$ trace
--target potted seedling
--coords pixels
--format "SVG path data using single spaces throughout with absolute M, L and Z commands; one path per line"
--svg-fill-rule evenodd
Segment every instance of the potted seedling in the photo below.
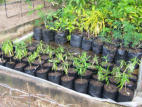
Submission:
M 38 59 L 33 63 L 38 66 L 39 66 L 39 69 L 37 69 L 36 74 L 36 76 L 42 78 L 43 79 L 47 79 L 47 75 L 48 69 L 44 69 L 43 65 L 44 61 L 42 60 L 40 55 L 38 55 Z
M 47 59 L 49 60 L 45 61 L 45 62 L 42 67 L 45 69 L 47 69 L 47 71 L 51 71 L 53 64 L 51 60 L 54 58 L 54 50 L 50 47 L 48 47 L 47 51 L 46 49 Z
M 96 54 L 94 57 L 90 58 L 90 64 L 89 68 L 88 66 L 89 70 L 93 71 L 94 74 L 98 73 L 97 72 L 97 67 L 99 64 L 99 58 Z
M 2 49 L 1 47 L 3 54 L 4 55 L 6 56 L 4 57 L 11 61 L 11 58 L 14 54 L 13 48 L 13 44 L 11 40 L 7 40 L 3 42 L 2 45 Z
M 123 72 L 119 78 L 119 86 L 120 88 L 118 92 L 118 96 L 117 101 L 120 102 L 127 101 L 131 101 L 133 97 L 134 93 L 132 89 L 131 91 L 131 89 L 126 87 L 126 84 L 130 82 L 129 79 L 130 76 L 125 72 Z
M 110 72 L 109 69 L 104 69 L 103 67 L 99 66 L 97 66 L 98 72 L 96 76 L 95 77 L 94 75 L 92 80 L 90 80 L 89 85 L 89 93 L 92 97 L 93 96 L 101 97 L 102 95 L 103 84 L 106 83 L 108 86 L 109 84 L 109 76 Z
M 83 11 L 85 13 L 83 13 L 85 17 L 82 18 L 83 22 L 82 25 L 83 23 L 83 27 L 85 31 L 85 34 L 82 41 L 82 49 L 85 50 L 90 50 L 92 47 L 92 37 L 93 39 L 95 35 L 96 37 L 102 29 L 104 24 L 104 20 L 103 16 L 101 12 L 97 10 L 96 11 L 94 6 L 92 6 L 92 8 L 89 12 L 89 9 L 87 12 Z
M 60 84 L 60 81 L 62 73 L 58 70 L 58 66 L 59 60 L 55 58 L 49 61 L 53 63 L 52 70 L 52 72 L 49 72 L 48 75 L 48 80 L 53 82 L 57 84 Z
M 87 69 L 89 65 L 89 63 L 87 63 L 88 57 L 87 59 L 87 55 L 84 51 L 82 54 L 83 55 L 78 56 L 80 57 L 75 57 L 74 59 L 74 63 L 75 69 L 79 76 L 79 78 L 75 80 L 75 90 L 82 93 L 86 93 L 87 91 L 88 84 L 88 80 L 86 79 L 89 79 L 92 73 L 92 72 L 87 70 Z
M 58 44 L 65 44 L 67 41 L 67 34 L 64 32 L 63 32 L 66 26 L 65 19 L 61 18 L 60 18 L 54 22 L 54 28 L 53 29 L 57 32 L 55 36 L 55 42 Z
M 73 21 L 71 21 L 71 25 L 72 29 L 71 32 L 71 36 L 70 45 L 74 47 L 80 48 L 81 46 L 83 35 L 83 26 L 82 22 L 83 22 L 82 18 L 82 14 L 80 13 L 82 13 L 82 9 L 76 9 L 78 10 L 71 9 L 73 10 L 73 14 L 75 14 L 76 15 Z
M 27 53 L 26 44 L 23 42 L 19 42 L 21 43 L 16 43 L 15 46 L 15 57 L 14 58 L 17 64 L 15 65 L 15 69 L 19 71 L 22 71 L 23 73 L 24 68 L 26 65 L 26 63 L 23 63 L 22 60 L 25 56 L 26 58 L 28 51 Z
M 48 59 L 48 54 L 50 50 L 50 46 L 48 45 L 46 45 L 42 54 L 41 55 L 41 60 L 45 61 L 45 63 Z
M 123 72 L 120 73 L 122 74 L 118 76 L 117 74 L 117 77 L 119 81 L 119 85 L 118 86 L 119 88 L 117 101 L 120 102 L 127 101 L 131 101 L 134 95 L 134 90 L 136 87 L 136 86 L 133 81 L 130 80 L 130 77 L 132 77 L 132 73 L 133 73 L 135 69 L 135 65 L 139 62 L 137 62 L 137 58 L 135 58 L 129 62 L 128 63 L 125 68 Z
M 12 58 L 14 55 L 14 49 L 13 51 L 14 47 L 13 49 L 13 44 L 11 40 L 7 40 L 3 42 L 2 45 L 2 52 L 3 52 L 5 56 L 3 57 L 8 61 L 10 62 L 7 62 L 5 66 L 10 68 L 14 68 L 15 64 L 12 60 Z
M 108 69 L 112 70 L 113 66 L 113 64 L 109 62 L 109 60 L 108 56 L 103 56 L 102 59 L 101 66 L 106 69 L 108 68 Z
M 44 45 L 43 41 L 40 41 L 40 42 L 37 47 L 36 51 L 40 53 L 40 54 L 44 53 Z
M 35 57 L 36 59 L 33 63 L 33 65 L 39 66 L 43 66 L 41 65 L 45 62 L 41 59 L 41 54 L 45 53 L 44 52 L 43 43 L 41 40 L 39 44 L 37 47 L 36 51 L 34 51 Z
M 24 72 L 31 75 L 35 75 L 35 71 L 37 70 L 38 66 L 34 65 L 33 64 L 33 63 L 37 57 L 39 55 L 37 54 L 39 53 L 35 52 L 29 56 L 28 57 L 28 61 L 29 65 L 24 69 Z
M 28 44 L 27 48 L 28 52 L 32 52 L 36 50 L 36 47 L 39 42 L 38 40 L 38 42 L 34 42 L 32 41 L 32 37 L 28 38 L 26 41 Z
M 99 65 L 98 72 L 98 80 L 99 80 L 98 82 L 99 84 L 102 84 L 100 83 L 99 82 L 100 80 L 101 81 L 105 82 L 102 96 L 104 97 L 102 98 L 105 98 L 115 100 L 116 98 L 117 92 L 117 88 L 116 84 L 112 83 L 109 82 L 111 81 L 109 81 L 111 77 L 110 76 L 111 72 L 110 72 L 109 68 L 105 69 L 100 66 Z M 102 85 L 101 87 L 97 85 L 96 84 L 96 88 L 98 92 L 96 92 L 96 96 L 101 96 L 102 89 Z M 94 83 L 98 83 L 97 82 L 94 82 Z M 99 90 L 100 87 L 100 92 Z M 95 95 L 94 93 L 93 95 Z
M 56 32 L 53 28 L 52 30 L 52 26 L 54 26 L 53 17 L 56 17 L 56 12 L 52 12 L 48 13 L 48 15 L 46 16 L 46 20 L 43 22 L 47 23 L 45 25 L 45 29 L 42 30 L 42 37 L 44 38 L 42 38 L 44 42 L 49 43 L 50 41 L 54 41 L 56 33 Z
M 63 72 L 64 70 L 65 75 L 61 77 L 61 85 L 62 85 L 68 88 L 73 89 L 73 82 L 74 78 L 75 77 L 71 76 L 68 75 L 69 65 L 67 61 L 64 61 L 62 64 Z

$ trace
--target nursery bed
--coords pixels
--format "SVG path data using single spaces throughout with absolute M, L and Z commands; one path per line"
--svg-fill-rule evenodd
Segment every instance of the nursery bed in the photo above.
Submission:
M 139 73 L 137 89 L 135 90 L 135 94 L 132 102 L 128 102 L 118 103 L 111 100 L 94 97 L 92 97 L 88 95 L 76 92 L 72 90 L 65 88 L 61 86 L 45 80 L 35 77 L 19 72 L 15 70 L 10 69 L 2 66 L 0 66 L 0 80 L 1 82 L 9 85 L 15 88 L 25 89 L 24 88 L 24 86 L 28 83 L 30 87 L 37 91 L 38 92 L 48 94 L 53 97 L 59 102 L 61 103 L 63 102 L 66 104 L 76 104 L 81 106 L 82 107 L 92 107 L 97 105 L 99 106 L 104 105 L 108 106 L 109 104 L 110 103 L 117 104 L 128 106 L 137 106 L 142 104 L 142 102 L 139 102 L 142 100 L 142 96 L 140 96 L 140 94 L 142 90 L 142 85 L 141 87 L 142 81 L 142 66 L 140 66 Z M 34 33 L 30 33 L 30 34 L 24 36 L 15 42 L 19 42 L 22 40 L 24 40 L 33 34 Z M 104 102 L 109 102 L 109 103 L 102 103 Z M 63 99 L 60 99 L 61 98 Z

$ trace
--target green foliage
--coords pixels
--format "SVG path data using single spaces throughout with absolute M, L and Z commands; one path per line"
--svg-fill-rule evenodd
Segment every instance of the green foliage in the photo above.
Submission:
M 49 60 L 49 62 L 53 63 L 52 69 L 53 71 L 57 71 L 58 70 L 58 66 L 57 65 L 59 62 L 59 60 L 55 58 L 51 60 Z
M 13 49 L 13 44 L 11 40 L 7 40 L 3 42 L 2 45 L 2 51 L 5 55 L 9 56 L 13 56 L 13 52 L 14 54 Z
M 60 46 L 56 49 L 56 53 L 64 53 L 64 51 L 65 51 L 63 46 L 59 45 Z
M 109 83 L 109 78 L 110 72 L 109 68 L 105 69 L 103 67 L 99 66 L 97 67 L 98 69 L 98 80 L 101 81 L 105 81 L 108 85 Z
M 96 54 L 93 58 L 93 62 L 92 65 L 96 64 L 97 66 L 99 64 L 99 60 L 98 62 L 99 58 Z
M 18 42 L 20 43 L 16 43 L 15 46 L 15 57 L 19 59 L 20 61 L 23 57 L 27 56 L 27 52 L 26 45 L 24 42 Z
M 62 63 L 62 67 L 66 75 L 68 75 L 68 73 L 69 65 L 67 61 L 65 61 Z
M 63 54 L 61 53 L 56 53 L 56 56 L 59 61 L 62 62 L 64 61 Z
M 39 53 L 40 52 L 36 51 L 34 53 L 29 56 L 28 57 L 28 62 L 30 65 L 31 67 L 31 65 L 39 55 Z
M 37 50 L 35 50 L 39 53 L 44 53 L 45 49 L 44 51 L 44 45 L 43 41 L 40 41 L 40 42 L 37 47 Z
M 111 73 L 115 78 L 118 82 L 119 85 L 118 86 L 120 90 L 124 87 L 126 87 L 126 84 L 130 82 L 129 78 L 131 77 L 133 72 L 134 72 L 136 64 L 140 64 L 138 62 L 140 61 L 136 58 L 135 58 L 130 61 L 129 62 L 127 65 L 126 62 L 123 60 L 122 59 L 119 67 L 114 67 Z M 121 68 L 126 68 L 122 71 L 121 72 Z
M 81 19 L 83 19 L 83 25 L 84 27 L 83 28 L 87 33 L 88 38 L 90 38 L 91 34 L 93 36 L 97 36 L 100 32 L 102 29 L 104 25 L 104 19 L 103 15 L 100 11 L 95 9 L 95 7 L 94 5 L 90 11 L 89 10 L 85 11 L 84 9 L 84 14 L 86 14 L 82 17 L 85 17 Z
M 74 64 L 76 72 L 77 70 L 78 75 L 82 76 L 83 75 L 84 75 L 86 71 L 90 64 L 87 62 L 89 58 L 89 56 L 88 58 L 86 52 L 83 52 L 82 55 L 78 56 L 80 57 L 75 57 L 74 60 L 73 64 Z
M 4 1 L 5 0 L 0 0 L 0 4 L 2 4 Z

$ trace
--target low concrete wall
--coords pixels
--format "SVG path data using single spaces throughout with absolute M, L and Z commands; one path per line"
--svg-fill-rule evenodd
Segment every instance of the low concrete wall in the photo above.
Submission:
M 18 72 L 14 70 L 8 69 L 4 67 L 0 66 L 0 83 L 8 85 L 10 87 L 21 90 L 22 91 L 32 94 L 41 94 L 46 95 L 53 99 L 59 103 L 65 105 L 65 107 L 100 107 L 120 107 L 120 105 L 104 102 L 103 102 L 96 100 L 92 97 L 88 95 L 82 94 L 69 89 L 65 88 L 61 86 L 45 80 L 35 77 L 19 72 Z M 27 87 L 28 85 L 28 89 Z

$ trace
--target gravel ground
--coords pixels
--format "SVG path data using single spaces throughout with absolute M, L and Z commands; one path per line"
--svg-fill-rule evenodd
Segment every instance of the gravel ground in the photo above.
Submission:
M 23 14 L 21 17 L 20 11 L 21 13 L 20 4 L 21 3 L 10 4 L 12 5 L 7 5 L 8 12 L 8 16 L 12 16 L 18 14 L 18 15 L 13 17 L 7 18 L 6 15 L 4 6 L 0 6 L 0 32 L 3 31 L 7 30 L 22 24 L 33 20 L 38 18 L 37 12 L 36 12 L 31 15 L 27 14 L 26 12 L 30 11 L 29 10 L 29 9 L 28 5 L 24 2 L 22 4 L 22 10 Z M 34 1 L 35 8 L 38 4 L 42 4 L 43 2 L 43 0 L 38 0 Z M 46 3 L 46 7 L 49 9 L 44 9 L 44 11 L 52 10 L 54 9 L 49 8 L 52 6 L 50 5 L 52 4 Z
M 19 107 L 20 104 L 20 107 L 67 107 L 65 106 L 60 106 L 58 103 L 47 96 L 41 97 L 39 94 L 37 98 L 37 95 L 32 95 L 28 94 L 30 95 L 25 94 L 21 91 L 22 92 L 16 91 L 14 89 L 14 91 L 7 89 L 9 88 L 0 87 L 0 107 Z M 54 104 L 51 102 L 54 101 Z

